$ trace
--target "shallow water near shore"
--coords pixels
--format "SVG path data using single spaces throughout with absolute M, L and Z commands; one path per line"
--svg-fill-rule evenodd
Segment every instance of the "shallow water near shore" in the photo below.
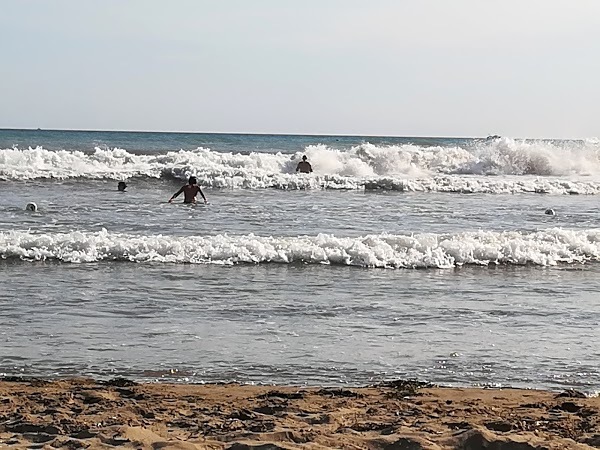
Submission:
M 592 391 L 598 386 L 600 375 L 597 366 L 600 313 L 595 305 L 599 286 L 597 265 L 571 271 L 564 268 L 471 268 L 419 271 L 365 270 L 345 267 L 283 266 L 246 266 L 242 267 L 108 264 L 73 265 L 58 263 L 3 263 L 2 273 L 6 275 L 0 336 L 4 372 L 43 376 L 124 376 L 136 379 L 205 382 L 231 380 L 261 383 L 327 385 L 362 385 L 392 378 L 416 378 L 452 385 L 503 385 L 557 388 L 571 385 Z M 25 279 L 27 296 L 23 297 Z
M 0 186 L 0 373 L 50 377 L 83 375 L 191 382 L 232 381 L 285 384 L 361 385 L 393 378 L 417 378 L 443 384 L 560 388 L 573 385 L 589 392 L 600 389 L 597 342 L 599 337 L 600 211 L 598 207 L 597 142 L 535 142 L 440 139 L 214 135 L 183 135 L 127 133 L 12 132 L 0 130 Z M 165 203 L 191 173 L 200 179 L 211 204 L 195 206 Z M 299 175 L 292 170 L 297 158 L 306 153 L 315 166 L 315 174 Z M 127 192 L 116 191 L 117 180 L 127 180 Z M 37 202 L 37 213 L 23 210 L 29 201 Z

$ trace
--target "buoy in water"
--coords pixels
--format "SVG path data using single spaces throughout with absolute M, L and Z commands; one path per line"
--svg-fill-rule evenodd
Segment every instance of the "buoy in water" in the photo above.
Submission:
M 28 211 L 32 211 L 34 212 L 38 210 L 37 204 L 33 202 L 28 202 L 25 208 Z
M 550 208 L 548 209 L 546 209 L 545 214 L 550 215 L 554 215 L 556 214 L 554 209 Z

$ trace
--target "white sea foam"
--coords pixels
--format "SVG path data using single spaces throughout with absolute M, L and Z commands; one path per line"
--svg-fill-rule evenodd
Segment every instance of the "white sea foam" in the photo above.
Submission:
M 405 191 L 478 192 L 494 193 L 539 192 L 561 194 L 569 193 L 600 194 L 600 143 L 595 140 L 555 143 L 544 141 L 518 141 L 504 138 L 486 141 L 474 141 L 468 148 L 439 146 L 429 147 L 409 145 L 378 146 L 366 143 L 346 150 L 333 149 L 323 145 L 312 145 L 293 155 L 278 153 L 221 153 L 202 148 L 192 151 L 175 151 L 159 154 L 132 154 L 123 149 L 97 149 L 91 154 L 78 151 L 50 151 L 41 147 L 25 149 L 16 148 L 0 150 L 0 178 L 15 180 L 48 178 L 71 179 L 81 178 L 122 180 L 134 177 L 171 178 L 184 179 L 194 174 L 205 187 L 253 189 L 271 188 L 286 189 L 389 189 Z M 295 173 L 295 167 L 302 154 L 307 154 L 314 167 L 314 174 L 308 175 Z
M 4 259 L 51 260 L 78 263 L 115 260 L 137 262 L 237 264 L 282 263 L 329 264 L 385 268 L 450 268 L 463 265 L 491 265 L 502 264 L 551 266 L 561 263 L 580 263 L 600 260 L 600 229 L 572 230 L 555 228 L 531 233 L 479 231 L 453 234 L 371 235 L 360 237 L 340 237 L 324 234 L 313 236 L 283 237 L 268 237 L 252 235 L 224 235 L 181 237 L 159 235 L 149 236 L 112 233 L 105 230 L 98 232 L 79 232 L 50 234 L 25 231 L 0 232 L 0 257 Z

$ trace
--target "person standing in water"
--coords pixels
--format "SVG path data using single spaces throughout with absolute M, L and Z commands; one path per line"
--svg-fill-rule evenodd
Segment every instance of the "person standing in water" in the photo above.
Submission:
M 313 172 L 311 164 L 307 161 L 307 158 L 305 154 L 302 158 L 302 161 L 298 163 L 296 170 L 296 172 L 306 173 L 310 173 Z
M 196 203 L 196 196 L 199 192 L 204 200 L 204 203 L 208 203 L 206 198 L 200 187 L 197 184 L 197 179 L 193 176 L 188 179 L 188 184 L 180 188 L 169 200 L 169 204 L 177 197 L 182 193 L 184 193 L 184 203 Z

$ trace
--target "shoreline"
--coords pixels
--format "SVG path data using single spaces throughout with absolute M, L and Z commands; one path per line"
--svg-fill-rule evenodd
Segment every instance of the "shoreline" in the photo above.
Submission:
M 498 450 L 591 449 L 600 447 L 600 397 L 587 397 L 574 390 L 560 392 L 512 388 L 438 387 L 423 383 L 399 380 L 368 387 L 315 387 L 218 384 L 137 383 L 123 378 L 101 381 L 85 378 L 51 379 L 7 377 L 0 379 L 0 447 L 23 448 L 108 448 L 274 450 L 281 449 L 325 449 L 329 448 L 383 450 L 494 449 Z

